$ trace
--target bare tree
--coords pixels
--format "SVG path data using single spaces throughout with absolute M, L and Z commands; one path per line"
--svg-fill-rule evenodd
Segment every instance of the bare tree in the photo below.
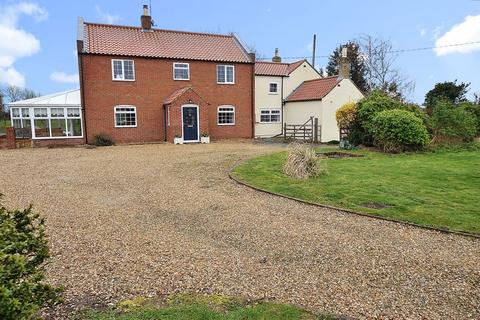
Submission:
M 480 105 L 480 92 L 476 92 L 478 93 L 474 93 L 474 103 L 478 105 Z
M 394 97 L 402 99 L 412 93 L 415 87 L 415 83 L 404 76 L 396 66 L 396 61 L 398 56 L 393 50 L 393 46 L 391 41 L 373 37 L 369 35 L 365 35 L 360 37 L 357 41 L 360 47 L 365 66 L 367 84 L 369 91 L 379 89 L 384 91 Z
M 17 86 L 9 85 L 4 90 L 4 96 L 7 97 L 8 101 L 11 102 L 34 98 L 40 96 L 40 94 L 35 92 L 31 89 L 23 88 Z

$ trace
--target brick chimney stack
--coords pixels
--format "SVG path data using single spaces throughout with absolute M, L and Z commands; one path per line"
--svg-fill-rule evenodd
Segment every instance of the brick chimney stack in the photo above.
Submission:
M 281 63 L 282 61 L 281 57 L 279 55 L 279 50 L 277 47 L 275 50 L 275 55 L 272 59 L 272 62 L 277 63 Z
M 340 60 L 339 73 L 339 77 L 346 79 L 349 79 L 350 77 L 350 73 L 351 65 L 348 58 L 348 49 L 347 47 L 343 47 L 342 50 L 342 52 Z
M 141 26 L 143 31 L 151 31 L 152 27 L 152 19 L 150 15 L 149 14 L 149 10 L 148 5 L 143 5 L 143 14 L 141 17 Z

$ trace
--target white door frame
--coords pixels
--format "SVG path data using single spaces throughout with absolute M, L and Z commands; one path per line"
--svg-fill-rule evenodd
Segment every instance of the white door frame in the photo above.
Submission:
M 199 106 L 194 104 L 186 104 L 181 106 L 181 116 L 182 122 L 181 120 L 182 130 L 182 138 L 184 143 L 193 143 L 200 142 L 200 127 L 199 110 Z M 184 137 L 184 115 L 183 117 L 185 107 L 194 108 L 196 108 L 197 114 L 197 140 L 185 140 Z

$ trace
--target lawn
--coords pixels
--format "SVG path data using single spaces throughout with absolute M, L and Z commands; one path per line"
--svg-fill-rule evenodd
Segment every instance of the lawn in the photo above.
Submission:
M 304 181 L 295 180 L 287 177 L 281 172 L 286 156 L 285 152 L 255 158 L 235 168 L 232 174 L 235 178 L 262 189 L 312 202 L 350 209 L 360 212 L 407 221 L 422 225 L 476 233 L 480 233 L 480 152 L 477 144 L 471 151 L 465 150 L 430 152 L 394 155 L 365 151 L 360 151 L 365 157 L 359 158 L 325 159 L 328 171 L 326 175 Z
M 334 319 L 333 317 L 314 314 L 293 306 L 263 302 L 249 302 L 243 299 L 231 298 L 216 295 L 210 296 L 190 295 L 180 294 L 168 298 L 166 302 L 158 304 L 153 301 L 140 298 L 133 300 L 121 302 L 116 308 L 106 311 L 86 311 L 82 319 L 89 320 L 146 320 L 157 319 L 165 320 L 169 319 L 176 320 L 237 320 L 246 319 L 253 320 L 257 319 L 286 320 Z
M 8 126 L 10 126 L 10 120 L 8 120 L 0 119 L 0 134 L 1 134 L 5 133 L 5 128 Z

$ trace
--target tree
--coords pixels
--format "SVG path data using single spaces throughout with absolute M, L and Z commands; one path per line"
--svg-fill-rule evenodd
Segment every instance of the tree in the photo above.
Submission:
M 480 105 L 480 92 L 476 93 L 474 93 L 474 104 L 479 105 Z
M 9 102 L 13 102 L 34 98 L 40 96 L 40 93 L 37 93 L 30 89 L 18 87 L 19 86 L 8 85 L 4 90 L 4 94 L 8 99 Z
M 362 57 L 364 61 L 367 86 L 369 92 L 375 90 L 381 90 L 394 98 L 402 100 L 412 92 L 415 87 L 415 83 L 406 78 L 395 65 L 398 55 L 394 52 L 392 43 L 388 40 L 379 39 L 365 34 L 356 41 L 359 44 Z
M 433 142 L 456 141 L 471 141 L 475 136 L 477 132 L 476 122 L 477 120 L 475 115 L 467 110 L 463 107 L 459 107 L 455 105 L 450 101 L 445 99 L 439 99 L 435 101 L 435 105 L 432 109 L 432 114 L 430 118 L 430 127 L 433 134 Z
M 330 56 L 328 64 L 326 68 L 326 71 L 329 76 L 339 75 L 339 71 L 342 51 L 343 46 L 348 48 L 347 57 L 351 67 L 350 70 L 350 77 L 353 82 L 358 86 L 361 91 L 366 92 L 368 91 L 367 82 L 365 77 L 366 71 L 364 62 L 360 51 L 360 47 L 355 41 L 351 41 L 346 44 L 340 46 L 336 48 Z
M 445 100 L 450 102 L 455 105 L 467 101 L 466 96 L 470 87 L 470 83 L 461 83 L 457 84 L 457 79 L 453 82 L 449 82 L 437 83 L 434 88 L 427 93 L 425 99 L 425 105 L 429 114 L 433 113 L 432 112 L 432 108 L 436 105 L 437 100 Z
M 48 243 L 46 237 L 44 227 L 44 220 L 39 218 L 38 214 L 34 213 L 31 206 L 23 210 L 8 210 L 0 204 L 0 319 L 10 320 L 17 319 L 30 319 L 40 308 L 57 302 L 60 289 L 55 288 L 43 283 L 45 262 L 49 257 Z

